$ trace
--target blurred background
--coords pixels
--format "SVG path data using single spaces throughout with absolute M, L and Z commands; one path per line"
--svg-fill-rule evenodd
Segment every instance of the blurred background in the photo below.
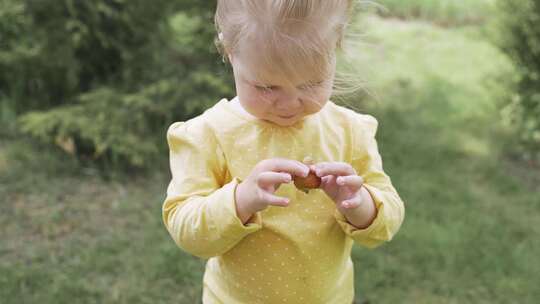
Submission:
M 170 176 L 165 130 L 172 123 L 198 115 L 224 97 L 235 96 L 231 68 L 221 61 L 214 45 L 214 1 L 178 0 L 92 0 L 0 0 L 0 303 L 199 303 L 205 262 L 178 249 L 161 222 L 161 208 Z M 360 4 L 351 27 L 361 33 L 349 44 L 348 59 L 340 57 L 340 69 L 352 66 L 365 82 L 361 91 L 335 100 L 342 104 L 377 117 L 380 123 L 377 137 L 385 169 L 406 204 L 406 220 L 393 241 L 373 251 L 357 246 L 353 247 L 357 303 L 536 303 L 540 302 L 540 132 L 540 0 L 381 0 Z

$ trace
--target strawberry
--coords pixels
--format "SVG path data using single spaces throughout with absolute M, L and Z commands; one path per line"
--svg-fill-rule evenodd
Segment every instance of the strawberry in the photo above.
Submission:
M 306 193 L 306 195 L 309 191 L 309 189 L 315 189 L 319 187 L 321 183 L 321 178 L 317 176 L 311 169 L 307 177 L 294 176 L 293 181 L 294 179 L 294 185 L 300 190 Z M 304 163 L 309 166 L 313 164 L 314 162 L 310 156 L 308 156 L 304 158 L 303 163 Z
M 306 193 L 306 195 L 309 191 L 309 189 L 315 189 L 319 187 L 321 183 L 321 178 L 316 175 L 313 171 L 310 171 L 310 172 L 307 177 L 305 177 L 295 176 L 293 180 L 294 180 L 294 185 L 300 190 Z

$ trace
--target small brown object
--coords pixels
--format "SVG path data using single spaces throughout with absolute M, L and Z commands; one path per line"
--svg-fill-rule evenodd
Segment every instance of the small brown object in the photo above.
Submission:
M 319 188 L 319 187 L 321 183 L 321 178 L 319 177 L 310 169 L 310 171 L 307 177 L 294 176 L 293 181 L 294 179 L 294 185 L 300 190 L 306 193 L 307 194 L 308 193 L 310 189 L 314 189 Z M 313 160 L 309 156 L 305 158 L 303 162 L 308 166 L 313 164 Z

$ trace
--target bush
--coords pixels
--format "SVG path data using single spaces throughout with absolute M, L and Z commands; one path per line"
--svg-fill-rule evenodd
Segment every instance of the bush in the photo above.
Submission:
M 540 0 L 505 1 L 499 0 L 498 5 L 501 12 L 500 24 L 501 36 L 498 40 L 499 45 L 515 64 L 518 74 L 518 78 L 513 89 L 514 95 L 510 103 L 502 110 L 509 122 L 518 130 L 520 147 L 528 159 L 540 160 Z
M 214 30 L 213 17 L 215 3 L 195 0 L 159 0 L 151 2 L 140 0 L 99 0 L 95 1 L 55 0 L 4 0 L 0 12 L 0 35 L 3 39 L 0 49 L 0 100 L 2 113 L 0 119 L 8 123 L 16 116 L 17 130 L 48 143 L 60 145 L 64 150 L 77 156 L 126 166 L 143 167 L 152 163 L 156 157 L 164 158 L 166 129 L 172 121 L 183 120 L 198 114 L 216 102 L 219 97 L 232 93 L 232 80 L 213 45 Z
M 474 24 L 483 22 L 491 13 L 494 0 L 469 0 L 465 1 L 447 0 L 380 0 L 375 2 L 379 4 L 383 7 L 378 13 L 384 16 L 392 16 L 407 19 L 418 19 L 427 20 L 442 25 L 455 25 Z

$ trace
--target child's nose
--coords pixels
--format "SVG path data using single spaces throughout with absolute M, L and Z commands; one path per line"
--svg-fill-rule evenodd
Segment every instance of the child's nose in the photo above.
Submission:
M 299 109 L 302 105 L 300 100 L 300 96 L 298 93 L 291 90 L 292 91 L 283 91 L 278 97 L 275 103 L 276 108 L 285 111 L 294 111 L 295 109 Z

